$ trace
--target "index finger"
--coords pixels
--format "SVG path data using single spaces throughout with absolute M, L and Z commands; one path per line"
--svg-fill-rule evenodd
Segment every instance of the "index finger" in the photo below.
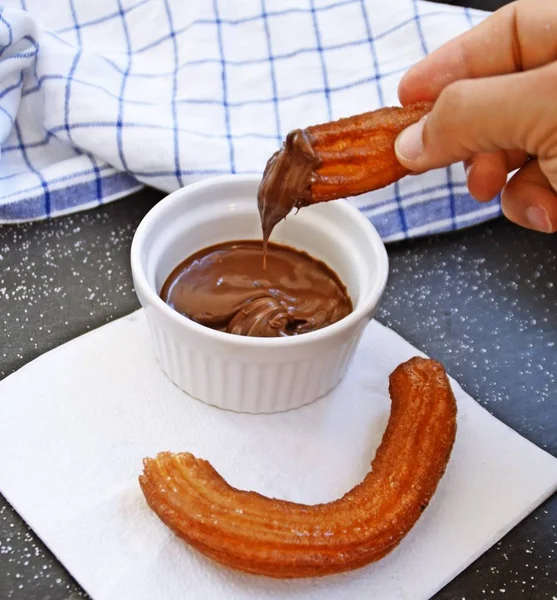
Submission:
M 398 93 L 402 105 L 424 100 L 434 101 L 445 87 L 456 80 L 500 75 L 535 68 L 557 59 L 557 3 L 544 0 L 519 0 L 500 9 L 477 26 L 444 45 L 409 70 L 400 82 Z

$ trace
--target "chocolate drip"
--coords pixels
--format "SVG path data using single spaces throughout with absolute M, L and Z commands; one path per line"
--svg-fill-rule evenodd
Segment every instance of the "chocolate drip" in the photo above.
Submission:
M 264 243 L 268 241 L 274 227 L 294 209 L 306 206 L 311 203 L 311 187 L 315 170 L 320 166 L 320 161 L 316 156 L 312 146 L 310 135 L 307 131 L 298 129 L 289 133 L 282 148 L 271 157 L 266 166 L 258 192 L 258 207 L 261 219 Z

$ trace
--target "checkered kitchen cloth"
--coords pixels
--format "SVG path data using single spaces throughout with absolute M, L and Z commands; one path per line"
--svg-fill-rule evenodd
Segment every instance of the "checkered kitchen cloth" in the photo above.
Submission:
M 406 69 L 436 47 L 485 18 L 482 12 L 412 0 L 7 0 L 0 15 L 0 223 L 43 219 L 90 208 L 134 192 L 145 184 L 168 192 L 201 178 L 226 173 L 259 173 L 288 130 L 397 103 L 397 84 Z M 350 200 L 372 220 L 387 241 L 469 226 L 501 214 L 498 200 L 480 206 L 467 195 L 462 167 L 456 166 L 417 177 L 408 177 L 396 185 Z

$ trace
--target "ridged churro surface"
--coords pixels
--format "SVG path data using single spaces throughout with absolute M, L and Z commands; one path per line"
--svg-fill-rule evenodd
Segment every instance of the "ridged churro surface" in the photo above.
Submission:
M 279 578 L 321 576 L 354 569 L 380 559 L 396 547 L 413 526 L 427 506 L 446 468 L 456 435 L 456 403 L 447 377 L 441 364 L 429 359 L 414 358 L 396 368 L 390 378 L 391 412 L 388 424 L 369 473 L 362 482 L 338 500 L 323 504 L 307 505 L 269 498 L 252 491 L 240 491 L 228 485 L 209 463 L 190 454 L 163 452 L 144 461 L 144 471 L 139 480 L 148 504 L 166 525 L 193 547 L 214 560 L 241 571 Z
M 328 123 L 307 128 L 312 147 L 319 162 L 311 186 L 311 204 L 326 201 L 353 196 L 381 188 L 395 182 L 410 172 L 397 161 L 394 149 L 395 141 L 401 131 L 419 120 L 431 110 L 431 103 L 418 103 L 403 108 L 397 107 L 389 107 Z
M 293 209 L 321 202 L 350 197 L 381 188 L 397 181 L 409 172 L 398 162 L 395 152 L 395 140 L 402 130 L 423 117 L 431 110 L 431 103 L 417 103 L 403 107 L 389 107 L 331 122 L 291 131 L 287 136 L 283 146 L 268 160 L 258 192 L 258 206 L 261 218 L 264 240 L 268 240 L 275 225 L 289 214 Z

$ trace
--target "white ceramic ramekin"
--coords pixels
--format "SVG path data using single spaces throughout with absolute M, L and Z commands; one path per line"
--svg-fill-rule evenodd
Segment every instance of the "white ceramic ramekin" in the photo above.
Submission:
M 306 251 L 335 270 L 347 287 L 355 310 L 339 322 L 317 331 L 298 336 L 281 338 L 254 338 L 223 333 L 199 325 L 173 310 L 160 299 L 158 293 L 172 269 L 196 251 L 223 241 L 261 239 L 261 230 L 256 200 L 259 178 L 250 176 L 224 176 L 192 184 L 171 194 L 154 207 L 141 222 L 134 237 L 131 252 L 131 264 L 136 293 L 147 314 L 156 355 L 164 372 L 180 388 L 195 398 L 224 409 L 253 413 L 279 412 L 299 407 L 321 397 L 337 385 L 343 376 L 364 329 L 377 310 L 388 277 L 388 261 L 385 248 L 376 230 L 360 212 L 344 201 L 325 203 L 304 209 L 279 224 L 273 233 L 272 240 Z

